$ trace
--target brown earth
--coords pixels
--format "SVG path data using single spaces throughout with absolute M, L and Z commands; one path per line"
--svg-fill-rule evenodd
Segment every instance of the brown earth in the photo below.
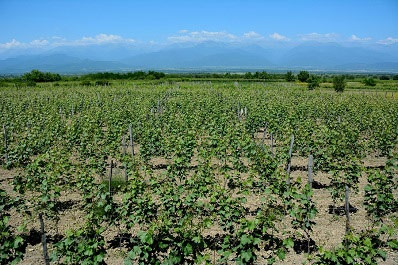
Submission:
M 315 219 L 316 225 L 315 225 L 311 236 L 318 246 L 322 246 L 328 249 L 335 247 L 342 241 L 345 231 L 345 216 L 337 216 L 328 213 L 328 209 L 332 202 L 329 191 L 325 188 L 314 189 L 314 195 L 313 200 L 315 201 L 318 213 Z M 81 209 L 82 199 L 80 194 L 72 192 L 68 193 L 62 192 L 60 200 L 68 205 L 61 215 L 58 224 L 46 219 L 46 229 L 49 239 L 48 249 L 50 253 L 56 235 L 63 235 L 67 230 L 80 227 L 85 221 L 84 213 Z M 24 258 L 20 264 L 26 265 L 31 264 L 44 264 L 42 256 L 42 250 L 39 231 L 40 226 L 37 219 L 31 220 L 24 218 L 24 214 L 11 210 L 10 225 L 15 228 L 27 220 L 27 231 L 30 231 L 30 238 L 31 242 L 27 246 Z M 359 182 L 359 193 L 350 193 L 350 203 L 354 206 L 358 208 L 357 212 L 351 215 L 351 226 L 357 231 L 369 228 L 370 224 L 363 206 L 364 187 L 367 183 L 365 174 L 364 173 Z M 11 196 L 17 196 L 13 190 L 12 180 L 16 175 L 24 173 L 19 169 L 7 170 L 0 168 L 0 180 L 1 188 L 5 190 Z M 295 170 L 291 174 L 292 179 L 296 180 L 300 177 L 304 183 L 307 177 L 307 159 L 302 157 L 292 157 L 292 166 Z M 111 265 L 122 264 L 127 251 L 124 247 L 116 248 L 110 248 L 108 245 L 107 255 L 105 259 L 106 263 Z M 287 255 L 285 261 L 279 261 L 275 264 L 301 264 L 306 261 L 306 254 L 296 254 L 292 249 Z M 386 157 L 381 157 L 369 156 L 362 160 L 364 166 L 368 168 L 378 168 L 384 166 L 386 161 Z M 398 252 L 389 252 L 387 260 L 379 263 L 385 265 L 393 265 L 398 264 Z M 330 182 L 329 178 L 329 174 L 323 172 L 315 175 L 314 180 L 323 185 L 327 186 Z M 247 197 L 248 201 L 246 206 L 251 209 L 255 209 L 260 202 L 260 196 L 251 195 Z M 118 232 L 114 226 L 104 232 L 104 234 L 107 244 L 114 239 Z M 162 167 L 162 165 L 167 165 L 170 161 L 163 158 L 155 158 L 151 161 L 155 168 Z M 223 231 L 220 228 L 214 227 L 205 233 L 209 235 L 214 235 Z M 155 169 L 155 174 L 161 174 L 166 170 L 162 169 Z M 265 260 L 259 260 L 257 264 L 265 264 Z M 216 259 L 217 253 L 208 253 Z M 120 201 L 119 195 L 116 201 Z M 140 147 L 136 147 L 137 151 Z

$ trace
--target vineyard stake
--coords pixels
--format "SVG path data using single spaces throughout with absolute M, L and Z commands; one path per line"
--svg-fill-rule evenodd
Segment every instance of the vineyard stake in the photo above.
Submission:
M 273 149 L 274 145 L 274 139 L 272 131 L 270 135 L 271 140 L 270 147 L 271 147 L 270 150 L 273 157 L 274 155 Z
M 159 115 L 160 115 L 162 111 L 161 110 L 161 105 L 160 100 L 158 100 L 157 111 Z
M 50 264 L 48 254 L 47 247 L 46 236 L 44 226 L 44 222 L 43 218 L 42 213 L 39 213 L 39 220 L 40 224 L 41 232 L 42 237 L 41 238 L 43 249 L 44 260 L 46 265 L 48 265 Z
M 133 137 L 132 130 L 132 126 L 130 123 L 129 127 L 129 131 L 130 141 L 131 151 L 132 157 L 134 160 L 134 146 Z
M 292 135 L 291 140 L 289 152 L 287 167 L 287 173 L 288 175 L 287 184 L 290 185 L 290 178 L 291 164 L 291 160 L 293 147 L 294 141 L 294 135 Z
M 312 189 L 313 177 L 313 155 L 309 155 L 308 168 L 308 183 L 311 189 Z
M 110 163 L 110 167 L 109 182 L 109 193 L 111 196 L 111 189 L 112 175 L 113 164 L 113 160 L 112 159 Z
M 124 170 L 125 182 L 128 182 L 127 165 L 127 163 L 125 163 L 124 166 Z
M 350 216 L 349 212 L 350 208 L 349 203 L 349 189 L 347 185 L 345 187 L 345 206 L 346 222 L 346 233 L 347 235 L 350 231 Z
M 3 124 L 4 141 L 5 157 L 6 164 L 8 164 L 8 156 L 7 151 L 8 147 L 7 140 L 7 132 L 5 124 Z
M 122 140 L 122 147 L 123 155 L 127 154 L 126 153 L 126 142 L 125 135 L 123 135 Z
M 268 127 L 268 123 L 266 122 L 264 127 L 263 138 L 263 143 L 264 145 L 266 135 L 267 127 Z
M 123 156 L 127 155 L 126 154 L 126 138 L 124 134 L 122 138 L 122 142 Z M 127 168 L 127 164 L 125 161 L 124 166 L 124 172 L 125 180 L 127 183 L 128 179 Z

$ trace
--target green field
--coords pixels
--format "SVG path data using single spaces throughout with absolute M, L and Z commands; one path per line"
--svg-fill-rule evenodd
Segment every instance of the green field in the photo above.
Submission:
M 0 265 L 21 259 L 21 264 L 38 264 L 43 261 L 40 233 L 39 213 L 43 215 L 50 259 L 55 264 L 176 264 L 300 264 L 304 262 L 315 264 L 397 264 L 398 196 L 398 84 L 396 80 L 377 80 L 376 86 L 369 88 L 363 85 L 361 77 L 349 81 L 343 93 L 335 93 L 329 78 L 322 81 L 316 90 L 308 90 L 307 83 L 257 80 L 199 79 L 185 81 L 175 78 L 154 80 L 112 80 L 107 86 L 83 85 L 83 79 L 35 84 L 31 86 L 6 80 L 0 90 L 1 159 L 0 180 L 0 231 Z M 344 208 L 346 187 L 349 191 L 349 223 Z M 313 170 L 312 188 L 307 183 L 309 169 Z M 310 154 L 314 159 L 314 166 L 307 166 Z

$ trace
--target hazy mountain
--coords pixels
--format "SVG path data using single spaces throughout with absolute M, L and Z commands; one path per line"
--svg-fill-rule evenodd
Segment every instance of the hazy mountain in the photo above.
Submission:
M 145 68 L 153 68 L 157 69 L 162 68 L 196 68 L 196 69 L 212 67 L 226 68 L 247 67 L 251 67 L 255 66 L 262 67 L 269 67 L 273 64 L 266 59 L 264 50 L 259 47 L 255 47 L 255 49 L 250 49 L 250 47 L 244 47 L 242 48 L 222 43 L 206 42 L 189 47 L 172 47 L 156 52 L 142 54 L 123 60 L 124 63 L 134 67 Z
M 83 59 L 62 54 L 54 54 L 52 55 L 33 55 L 21 56 L 14 58 L 9 58 L 4 60 L 0 60 L 0 73 L 17 74 L 28 72 L 33 69 L 37 69 L 42 71 L 46 71 L 62 73 L 75 73 L 99 71 L 119 71 L 128 67 L 119 62 L 105 61 L 96 61 L 87 59 Z
M 75 57 L 103 61 L 110 61 L 121 60 L 129 56 L 132 56 L 149 51 L 144 47 L 131 46 L 122 44 L 104 44 L 102 45 L 91 45 L 71 46 L 67 46 L 57 47 L 50 50 L 45 53 L 50 54 L 64 54 Z
M 140 69 L 146 70 L 189 69 L 201 70 L 212 69 L 222 71 L 227 71 L 237 69 L 263 69 L 269 71 L 274 69 L 311 70 L 377 71 L 398 72 L 398 44 L 365 46 L 352 44 L 344 45 L 332 43 L 306 42 L 296 46 L 288 45 L 274 45 L 265 47 L 252 44 L 212 42 L 204 42 L 200 43 L 180 43 L 167 46 L 142 47 L 119 44 L 58 47 L 47 51 L 31 51 L 23 50 L 21 55 L 14 50 L 11 57 L 0 61 L 0 73 L 22 73 L 35 69 L 63 73 L 73 73 L 103 71 L 134 71 Z
M 398 61 L 398 56 L 392 51 L 386 50 L 373 50 L 362 47 L 345 47 L 336 43 L 306 43 L 290 49 L 286 54 L 282 56 L 278 64 L 287 67 L 300 68 L 302 67 L 310 69 L 337 70 L 377 70 L 384 71 L 388 69 L 397 71 L 398 68 L 394 67 L 394 63 Z M 381 66 L 379 70 L 377 64 Z

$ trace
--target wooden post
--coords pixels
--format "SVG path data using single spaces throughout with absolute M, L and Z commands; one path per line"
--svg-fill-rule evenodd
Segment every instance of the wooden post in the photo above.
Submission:
M 109 193 L 111 196 L 111 189 L 112 175 L 113 171 L 112 173 L 113 167 L 113 160 L 111 160 L 110 165 L 109 181 Z
M 268 123 L 266 122 L 264 127 L 263 138 L 263 144 L 264 144 L 266 136 L 267 126 L 268 128 Z
M 160 113 L 161 115 L 161 107 L 160 100 L 158 100 L 157 110 L 158 109 L 157 111 L 159 115 Z
M 308 167 L 308 183 L 310 188 L 312 188 L 313 178 L 313 155 L 311 155 L 309 156 Z
M 345 187 L 345 206 L 346 222 L 346 233 L 347 235 L 350 231 L 350 216 L 349 209 L 350 211 L 349 202 L 349 189 L 347 185 Z
M 124 163 L 124 172 L 125 182 L 128 182 L 127 165 L 127 163 Z
M 124 156 L 126 153 L 126 146 L 125 135 L 123 135 L 122 140 L 122 150 Z
M 123 156 L 127 155 L 126 154 L 126 139 L 125 135 L 123 135 L 122 140 L 123 152 Z M 127 183 L 128 179 L 127 168 L 127 164 L 125 161 L 124 166 L 124 172 L 125 180 Z
M 289 152 L 287 167 L 287 173 L 288 175 L 287 184 L 290 185 L 290 178 L 291 164 L 291 160 L 293 147 L 294 141 L 294 135 L 292 135 L 291 140 Z
M 130 123 L 129 127 L 129 131 L 130 141 L 131 151 L 132 157 L 134 160 L 134 146 L 133 137 L 132 130 L 132 126 Z
M 8 147 L 7 140 L 7 132 L 5 124 L 3 124 L 4 141 L 5 157 L 5 161 L 7 165 L 8 163 L 8 156 L 7 151 Z
M 30 130 L 31 132 L 30 128 L 31 130 L 31 125 L 29 121 L 27 123 L 27 128 L 28 136 L 30 136 Z
M 50 264 L 48 254 L 47 248 L 46 235 L 44 227 L 44 222 L 43 218 L 42 213 L 39 213 L 39 219 L 41 230 L 41 238 L 43 250 L 44 261 L 46 265 L 48 265 Z
M 274 157 L 274 150 L 273 152 L 274 143 L 274 139 L 273 134 L 271 131 L 270 138 L 271 138 L 270 141 L 271 139 L 270 148 L 271 153 Z

